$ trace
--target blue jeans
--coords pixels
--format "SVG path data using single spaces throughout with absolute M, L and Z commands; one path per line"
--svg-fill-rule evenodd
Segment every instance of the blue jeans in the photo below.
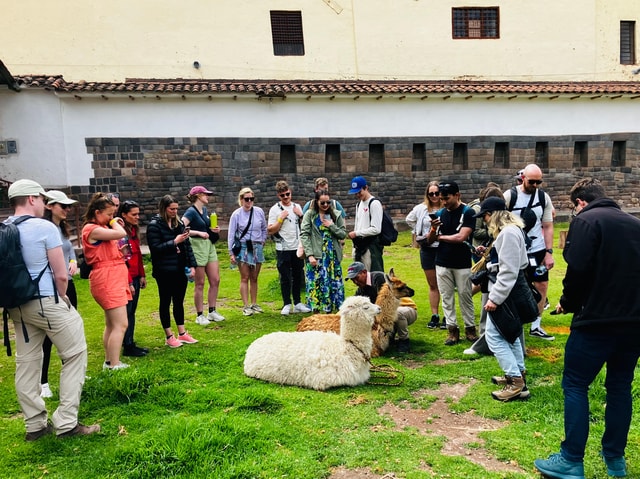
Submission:
M 606 375 L 605 384 L 606 392 L 605 429 L 602 439 L 602 452 L 605 457 L 616 458 L 624 455 L 632 414 L 632 401 L 631 388 L 634 377 L 634 371 L 640 355 L 640 342 L 637 334 L 614 333 L 603 331 L 595 331 L 572 330 L 566 344 L 562 385 L 564 392 L 564 405 L 565 439 L 561 445 L 562 456 L 568 460 L 582 462 L 589 432 L 589 411 L 588 388 L 606 362 Z
M 504 372 L 506 376 L 516 377 L 520 377 L 525 369 L 524 358 L 523 352 L 519 338 L 511 345 L 500 333 L 493 322 L 490 311 L 487 315 L 486 328 L 484 333 L 487 345 L 497 360 L 501 368 Z

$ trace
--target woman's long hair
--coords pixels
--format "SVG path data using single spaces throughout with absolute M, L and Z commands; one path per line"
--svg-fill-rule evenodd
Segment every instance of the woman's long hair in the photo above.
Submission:
M 489 234 L 495 239 L 497 237 L 501 230 L 510 225 L 515 225 L 522 229 L 525 226 L 521 218 L 506 210 L 501 210 L 499 211 L 495 211 L 491 213 L 490 218 L 487 224 Z
M 311 207 L 316 214 L 320 214 L 319 201 L 320 196 L 327 196 L 330 198 L 329 190 L 323 189 L 315 192 L 314 200 L 313 201 Z M 337 216 L 333 208 L 332 200 L 330 199 L 330 203 L 329 207 L 328 212 L 333 222 L 337 222 Z
M 171 195 L 168 194 L 163 196 L 160 200 L 158 204 L 159 215 L 169 226 L 172 229 L 176 228 L 180 223 L 178 219 L 178 215 L 174 218 L 169 218 L 167 214 L 167 209 L 170 204 L 174 203 L 178 204 L 178 201 Z
M 128 236 L 131 237 L 133 234 L 133 230 L 134 226 L 128 223 L 123 215 L 129 213 L 132 209 L 136 208 L 140 208 L 139 204 L 132 200 L 128 200 L 121 202 L 117 212 L 117 216 L 123 219 L 124 223 L 124 226 Z
M 428 192 L 429 194 L 429 189 L 434 186 L 438 188 L 439 186 L 439 182 L 437 181 L 430 181 L 427 185 L 425 189 L 424 195 L 424 199 L 423 204 L 427 206 L 427 210 L 430 212 L 432 208 L 432 204 L 429 199 Z M 438 210 L 441 206 L 441 201 L 439 196 L 438 195 L 437 204 L 437 205 Z
M 63 236 L 68 239 L 70 236 L 70 228 L 67 219 L 61 219 L 59 225 L 58 225 L 61 231 Z M 52 210 L 46 207 L 44 213 L 44 218 L 50 221 L 55 224 L 53 217 Z
M 85 214 L 83 217 L 83 227 L 89 223 L 94 223 L 96 216 L 95 211 L 103 211 L 110 206 L 115 206 L 110 194 L 106 194 L 102 192 L 99 192 L 94 194 L 89 203 Z

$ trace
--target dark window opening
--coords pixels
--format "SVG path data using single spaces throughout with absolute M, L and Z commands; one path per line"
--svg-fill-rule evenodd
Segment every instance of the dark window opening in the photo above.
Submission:
M 509 168 L 509 164 L 510 150 L 508 142 L 496 142 L 494 150 L 494 166 L 500 168 Z
M 588 141 L 576 141 L 574 144 L 573 167 L 588 167 Z
M 635 41 L 635 21 L 620 21 L 620 64 L 631 65 L 636 64 Z
M 454 143 L 453 156 L 453 170 L 468 170 L 468 147 L 467 143 Z
M 302 23 L 301 11 L 270 11 L 271 21 L 272 36 L 274 55 L 279 56 L 301 56 L 305 55 Z
M 280 145 L 280 173 L 296 173 L 296 158 L 295 145 Z
M 385 172 L 385 151 L 384 144 L 370 144 L 369 147 L 369 172 Z
M 611 165 L 613 167 L 624 167 L 626 159 L 626 141 L 614 141 L 612 150 Z
M 327 144 L 325 148 L 325 173 L 341 173 L 341 153 L 339 144 Z
M 413 146 L 412 167 L 411 165 L 412 172 L 419 171 L 426 171 L 426 145 L 423 143 L 414 143 Z
M 536 142 L 535 151 L 535 163 L 542 169 L 548 168 L 549 160 L 549 142 Z
M 499 38 L 499 8 L 495 7 L 489 8 L 452 8 L 453 39 L 495 39 Z

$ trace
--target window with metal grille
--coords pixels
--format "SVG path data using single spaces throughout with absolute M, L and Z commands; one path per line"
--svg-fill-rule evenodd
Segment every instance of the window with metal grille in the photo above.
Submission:
M 453 39 L 495 39 L 499 38 L 499 7 L 488 7 L 486 8 L 452 8 Z
M 549 160 L 549 142 L 536 142 L 535 149 L 535 163 L 541 168 L 548 168 Z
M 453 170 L 468 170 L 468 147 L 467 143 L 454 143 L 453 156 Z
M 280 173 L 296 173 L 296 160 L 295 145 L 280 145 Z
M 369 144 L 369 172 L 385 172 L 385 149 L 384 144 Z
M 573 167 L 588 167 L 588 141 L 576 141 L 574 144 Z
M 509 164 L 510 150 L 508 142 L 496 142 L 494 150 L 494 166 L 500 168 L 509 168 Z
M 325 148 L 325 173 L 341 173 L 341 155 L 340 144 L 327 144 Z
M 611 167 L 624 167 L 626 160 L 626 141 L 614 141 L 613 144 L 611 162 Z
M 636 63 L 635 44 L 635 21 L 620 21 L 620 64 L 631 65 Z
M 271 19 L 272 36 L 274 55 L 279 56 L 301 56 L 305 55 L 301 11 L 270 11 Z
M 414 143 L 413 146 L 412 167 L 412 171 L 426 171 L 426 147 L 425 143 Z

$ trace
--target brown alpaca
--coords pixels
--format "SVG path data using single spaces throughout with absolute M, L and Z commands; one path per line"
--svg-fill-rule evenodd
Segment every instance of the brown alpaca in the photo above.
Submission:
M 395 276 L 393 267 L 385 278 L 386 282 L 379 290 L 375 304 L 381 308 L 381 312 L 376 316 L 372 331 L 373 346 L 370 357 L 378 357 L 386 351 L 394 334 L 394 327 L 397 316 L 397 311 L 401 297 L 410 297 L 414 295 L 414 290 L 409 287 L 405 283 Z M 296 331 L 306 331 L 310 330 L 333 331 L 340 335 L 340 316 L 336 314 L 314 314 L 303 319 L 298 323 Z

